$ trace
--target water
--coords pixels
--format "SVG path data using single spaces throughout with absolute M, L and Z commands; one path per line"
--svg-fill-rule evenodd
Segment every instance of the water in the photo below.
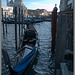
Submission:
M 28 71 L 27 70 L 27 75 L 52 75 L 54 74 L 50 72 L 52 71 L 53 73 L 53 70 L 49 68 L 50 64 L 52 61 L 50 61 L 51 53 L 51 22 L 42 22 L 40 23 L 34 24 L 35 29 L 37 30 L 40 41 L 39 43 L 40 45 L 40 49 L 37 51 L 39 52 L 33 63 L 30 67 Z M 6 50 L 8 53 L 10 57 L 10 59 L 12 59 L 14 54 L 16 53 L 15 50 L 15 25 L 8 25 L 8 33 L 4 35 L 6 36 L 4 38 L 3 33 L 2 31 L 2 49 Z M 2 56 L 2 75 L 9 75 L 9 72 L 6 72 L 6 70 L 4 66 L 4 61 Z M 19 39 L 18 41 L 18 46 L 19 44 Z

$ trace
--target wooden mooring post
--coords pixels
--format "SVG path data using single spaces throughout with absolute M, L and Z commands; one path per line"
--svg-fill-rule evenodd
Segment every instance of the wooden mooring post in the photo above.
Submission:
M 23 35 L 23 8 L 21 11 L 22 15 L 21 13 L 22 21 L 22 37 Z
M 52 14 L 52 39 L 51 52 L 54 53 L 55 51 L 54 52 L 55 49 L 55 43 L 56 33 L 57 21 L 57 7 L 55 6 L 53 11 Z
M 6 34 L 7 32 L 7 22 L 5 23 L 6 29 Z M 5 13 L 5 22 L 6 20 L 6 11 Z
M 20 46 L 20 36 L 21 38 L 20 31 L 20 7 L 19 10 L 19 48 Z
M 3 36 L 5 34 L 4 30 L 4 26 L 3 17 L 3 7 L 2 10 L 2 19 L 3 31 Z
M 15 7 L 15 40 L 16 52 L 17 50 L 17 7 Z

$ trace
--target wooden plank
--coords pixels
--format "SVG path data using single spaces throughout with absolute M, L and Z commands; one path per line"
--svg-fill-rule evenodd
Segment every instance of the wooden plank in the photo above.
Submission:
M 60 68 L 60 63 L 64 61 L 64 56 L 66 48 L 66 39 L 67 25 L 67 16 L 65 15 L 60 15 L 58 18 L 58 23 L 57 30 L 56 43 L 56 59 L 55 60 L 56 64 L 56 68 Z

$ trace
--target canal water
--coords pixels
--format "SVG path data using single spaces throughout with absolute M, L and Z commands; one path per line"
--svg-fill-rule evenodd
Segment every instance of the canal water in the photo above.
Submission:
M 39 46 L 38 54 L 33 62 L 33 63 L 28 70 L 26 75 L 53 75 L 54 73 L 53 74 L 54 70 L 50 69 L 50 64 L 52 63 L 51 56 L 51 22 L 41 22 L 39 23 L 34 24 L 34 26 L 38 33 L 38 37 L 40 41 L 39 42 L 40 48 Z M 6 50 L 8 52 L 10 59 L 12 59 L 14 54 L 16 53 L 15 48 L 15 26 L 13 23 L 12 25 L 8 24 L 7 27 L 8 31 L 6 35 L 6 32 L 4 37 L 3 34 L 3 28 L 2 31 L 2 39 L 1 37 L 2 41 L 2 50 Z M 8 69 L 5 68 L 3 56 L 2 57 L 2 75 L 9 75 L 9 73 Z M 18 46 L 19 44 L 19 36 L 18 38 Z M 18 32 L 19 27 L 17 30 Z M 13 63 L 12 61 L 11 63 Z M 18 34 L 17 35 L 18 37 Z

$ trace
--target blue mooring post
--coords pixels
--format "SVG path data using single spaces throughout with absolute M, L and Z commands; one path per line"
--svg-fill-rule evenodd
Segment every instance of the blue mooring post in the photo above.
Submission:
M 54 52 L 55 47 L 55 43 L 56 33 L 57 21 L 57 10 L 56 3 L 52 13 L 52 41 L 51 52 L 54 53 L 55 51 Z
M 17 50 L 17 7 L 15 7 L 15 40 L 16 52 Z

